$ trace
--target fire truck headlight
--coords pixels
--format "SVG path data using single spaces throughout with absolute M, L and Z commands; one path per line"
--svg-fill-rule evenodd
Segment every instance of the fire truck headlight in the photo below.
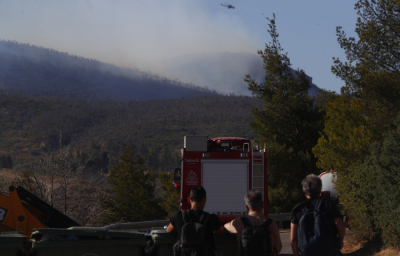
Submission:
M 203 152 L 202 157 L 210 157 L 210 153 L 204 153 Z
M 248 158 L 246 157 L 248 157 L 248 153 L 240 153 L 240 157 Z

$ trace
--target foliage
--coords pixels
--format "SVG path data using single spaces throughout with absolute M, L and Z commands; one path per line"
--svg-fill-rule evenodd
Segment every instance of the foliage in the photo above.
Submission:
M 385 241 L 386 245 L 400 247 L 400 226 L 396 221 L 400 213 L 400 192 L 398 188 L 400 181 L 399 170 L 400 172 L 400 161 L 399 157 L 400 151 L 400 117 L 397 122 L 398 126 L 396 131 L 390 132 L 381 145 L 376 145 L 372 151 L 371 156 L 367 157 L 364 163 L 355 166 L 349 174 L 340 178 L 338 184 L 338 188 L 344 193 L 341 198 L 342 202 L 348 210 L 351 217 L 350 223 L 356 232 L 367 237 L 373 232 L 380 232 Z
M 152 168 L 146 168 L 143 164 L 143 159 L 134 155 L 131 147 L 127 147 L 120 158 L 120 162 L 111 168 L 108 179 L 108 187 L 103 195 L 101 206 L 103 211 L 101 215 L 101 223 L 108 224 L 118 222 L 136 222 L 150 220 L 165 219 L 167 215 L 161 205 L 163 201 L 155 196 L 155 183 L 156 175 Z
M 374 180 L 376 172 L 374 168 L 372 168 L 372 163 L 368 156 L 365 161 L 356 163 L 351 166 L 351 171 L 346 174 L 339 175 L 335 184 L 335 187 L 341 196 L 340 199 L 340 203 L 343 204 L 348 213 L 349 223 L 352 229 L 352 233 L 358 238 L 361 239 L 370 238 L 376 231 L 374 224 L 374 206 L 373 202 L 375 197 L 374 192 L 379 184 L 375 183 Z
M 391 108 L 400 109 L 400 104 L 398 100 L 400 93 L 400 41 L 398 40 L 400 33 L 400 6 L 398 0 L 358 0 L 355 6 L 359 16 L 356 25 L 356 32 L 359 38 L 348 38 L 341 27 L 337 27 L 337 31 L 338 41 L 341 47 L 345 50 L 348 62 L 343 63 L 336 57 L 335 64 L 332 68 L 333 73 L 346 82 L 346 87 L 342 88 L 343 92 L 369 99 L 377 99 Z
M 317 166 L 325 171 L 334 170 L 342 174 L 346 174 L 350 166 L 358 162 L 362 162 L 365 158 L 370 155 L 371 145 L 382 140 L 382 136 L 386 130 L 390 127 L 386 113 L 386 108 L 376 101 L 371 102 L 345 95 L 340 95 L 330 92 L 326 92 L 321 95 L 319 99 L 323 102 L 327 117 L 325 122 L 325 126 L 317 145 L 312 149 L 318 160 Z
M 370 166 L 369 170 L 374 169 L 373 171 L 377 174 L 370 182 L 374 182 L 376 190 L 370 192 L 373 192 L 375 197 L 374 210 L 374 214 L 376 222 L 376 226 L 381 230 L 385 243 L 390 246 L 400 247 L 400 225 L 394 220 L 397 220 L 400 213 L 400 189 L 399 191 L 400 178 L 399 174 L 400 168 L 400 161 L 399 157 L 400 153 L 400 118 L 397 123 L 398 127 L 396 131 L 390 133 L 388 137 L 384 141 L 383 145 L 379 151 L 375 152 L 374 165 Z
M 179 151 L 183 144 L 183 136 L 188 135 L 209 135 L 209 137 L 228 136 L 235 136 L 255 139 L 256 133 L 250 129 L 248 122 L 254 120 L 251 114 L 251 109 L 253 105 L 261 107 L 261 101 L 253 97 L 236 96 L 224 97 L 213 97 L 190 99 L 156 100 L 140 102 L 133 101 L 127 102 L 100 102 L 73 100 L 54 97 L 47 97 L 39 98 L 7 92 L 0 92 L 0 155 L 11 155 L 15 167 L 33 158 L 39 158 L 42 152 L 52 152 L 58 148 L 58 141 L 61 131 L 63 145 L 68 145 L 81 154 L 81 158 L 88 162 L 85 168 L 89 171 L 92 167 L 97 170 L 101 168 L 107 174 L 109 166 L 113 166 L 119 162 L 119 157 L 124 151 L 124 147 L 131 146 L 135 154 L 144 158 L 147 165 L 153 167 L 156 172 L 172 170 L 179 161 Z
M 335 57 L 332 72 L 347 83 L 342 89 L 342 95 L 330 95 L 325 103 L 327 111 L 327 119 L 324 132 L 313 152 L 319 157 L 318 166 L 325 169 L 332 168 L 339 172 L 336 189 L 342 196 L 342 202 L 349 211 L 353 232 L 366 236 L 373 232 L 382 232 L 386 242 L 390 245 L 400 246 L 398 228 L 394 221 L 398 203 L 394 197 L 398 194 L 392 187 L 398 187 L 399 181 L 396 176 L 397 164 L 395 155 L 397 145 L 395 132 L 391 132 L 395 129 L 394 121 L 400 109 L 399 97 L 400 93 L 400 43 L 398 39 L 400 34 L 400 2 L 396 0 L 358 0 L 355 6 L 359 16 L 356 25 L 356 31 L 358 38 L 347 37 L 341 27 L 337 27 L 337 38 L 341 47 L 345 50 L 347 61 L 343 62 Z
M 266 71 L 264 83 L 258 83 L 247 74 L 245 79 L 252 94 L 263 100 L 264 109 L 253 107 L 252 112 L 256 120 L 250 126 L 257 131 L 261 142 L 267 143 L 269 159 L 268 165 L 270 200 L 270 211 L 285 212 L 289 211 L 303 196 L 299 182 L 309 173 L 319 173 L 319 169 L 315 166 L 316 161 L 312 149 L 317 142 L 319 134 L 323 127 L 324 112 L 315 104 L 314 100 L 307 95 L 310 87 L 310 81 L 303 70 L 292 71 L 289 57 L 284 53 L 279 41 L 274 17 L 270 22 L 268 31 L 273 41 L 266 45 L 265 51 L 258 51 L 264 61 L 264 67 Z
M 88 226 L 95 225 L 99 214 L 99 199 L 102 188 L 102 178 L 99 176 L 86 177 L 83 172 L 85 166 L 76 155 L 73 155 L 68 147 L 64 147 L 51 154 L 45 154 L 37 161 L 28 165 L 25 169 L 15 171 L 16 177 L 12 183 L 23 187 L 28 190 L 53 207 L 82 225 Z
M 174 189 L 173 184 L 174 179 L 173 174 L 162 172 L 159 175 L 159 179 L 162 185 L 161 184 L 161 189 L 164 191 L 163 195 L 165 199 L 162 203 L 162 206 L 167 213 L 168 214 L 167 218 L 170 218 L 175 212 L 179 210 L 180 202 L 180 189 L 175 188 Z

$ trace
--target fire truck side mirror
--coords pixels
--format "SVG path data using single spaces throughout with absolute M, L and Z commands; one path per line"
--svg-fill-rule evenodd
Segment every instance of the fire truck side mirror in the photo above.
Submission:
M 177 167 L 179 168 L 175 168 L 174 173 L 174 180 L 181 180 L 181 168 Z

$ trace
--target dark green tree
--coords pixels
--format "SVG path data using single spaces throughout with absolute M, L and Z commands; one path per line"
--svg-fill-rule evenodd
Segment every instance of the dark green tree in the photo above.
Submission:
M 6 162 L 5 156 L 1 155 L 0 156 L 0 168 L 5 168 Z
M 339 174 L 336 184 L 336 190 L 343 195 L 341 201 L 349 211 L 351 224 L 354 233 L 358 233 L 362 236 L 368 236 L 382 228 L 378 223 L 376 210 L 389 208 L 389 202 L 385 201 L 386 205 L 373 203 L 380 193 L 391 198 L 396 195 L 390 188 L 400 184 L 394 176 L 389 183 L 389 179 L 381 184 L 377 182 L 379 177 L 384 176 L 396 169 L 390 169 L 382 165 L 380 153 L 382 143 L 391 131 L 395 129 L 394 121 L 400 109 L 400 40 L 400 0 L 357 0 L 355 7 L 359 16 L 356 25 L 356 31 L 358 38 L 348 37 L 341 27 L 337 27 L 337 38 L 340 45 L 346 54 L 347 61 L 343 62 L 334 57 L 333 73 L 344 81 L 345 85 L 342 89 L 342 95 L 334 95 L 326 105 L 327 109 L 327 119 L 323 135 L 314 150 L 319 159 L 319 166 L 325 168 L 332 165 Z M 398 231 L 386 226 L 385 228 L 389 233 L 384 234 L 388 241 L 392 238 L 397 239 Z M 389 189 L 391 195 L 379 188 Z M 382 186 L 388 181 L 389 187 Z M 397 229 L 397 225 L 392 226 Z
M 13 164 L 12 159 L 10 155 L 8 155 L 7 158 L 7 168 L 12 169 L 13 168 Z
M 173 185 L 173 174 L 168 173 L 164 172 L 160 172 L 159 179 L 161 183 L 161 188 L 163 191 L 163 195 L 165 199 L 166 200 L 162 203 L 163 209 L 167 212 L 168 216 L 166 217 L 170 218 L 178 209 L 179 211 L 180 201 L 180 189 L 178 188 L 174 188 Z
M 323 126 L 324 112 L 307 93 L 311 86 L 309 79 L 303 70 L 294 71 L 291 67 L 290 60 L 279 43 L 274 14 L 274 19 L 270 19 L 269 31 L 272 40 L 263 51 L 258 52 L 264 60 L 265 78 L 264 83 L 258 83 L 247 74 L 245 79 L 252 94 L 263 100 L 264 104 L 264 109 L 253 107 L 252 112 L 256 120 L 250 124 L 258 133 L 260 141 L 267 143 L 269 159 L 268 165 L 270 212 L 288 212 L 303 196 L 301 190 L 300 181 L 308 174 L 321 172 L 316 166 L 316 158 L 311 150 L 316 144 Z
M 389 132 L 388 136 L 384 140 L 382 144 L 374 144 L 371 155 L 367 157 L 363 163 L 353 166 L 352 171 L 336 185 L 343 193 L 341 200 L 349 212 L 350 218 L 350 224 L 353 228 L 353 232 L 364 237 L 368 237 L 374 232 L 382 235 L 386 245 L 391 246 L 400 247 L 400 224 L 396 221 L 400 213 L 400 192 L 399 188 L 400 180 L 399 172 L 400 168 L 400 115 L 397 121 L 397 130 Z
M 400 43 L 399 39 L 400 33 L 400 5 L 398 0 L 358 0 L 355 6 L 359 16 L 356 25 L 356 32 L 359 38 L 348 37 L 341 27 L 337 27 L 337 35 L 340 46 L 345 50 L 346 56 L 348 61 L 342 62 L 336 57 L 335 64 L 332 68 L 333 73 L 346 82 L 346 86 L 342 88 L 342 91 L 357 97 L 362 97 L 365 99 L 378 100 L 385 104 L 390 108 L 394 108 L 396 113 L 400 108 L 400 101 L 398 100 L 400 96 Z M 396 114 L 392 115 L 394 121 Z
M 318 157 L 318 161 L 317 166 L 326 171 L 335 170 L 340 176 L 344 176 L 350 171 L 353 164 L 363 162 L 366 157 L 370 155 L 373 144 L 381 141 L 383 132 L 388 129 L 389 125 L 386 117 L 386 108 L 377 101 L 367 101 L 360 98 L 352 97 L 345 94 L 341 96 L 331 92 L 324 92 L 319 98 L 323 103 L 327 116 L 324 129 L 321 137 L 319 138 L 318 143 L 313 149 L 314 154 Z
M 10 156 L 8 155 L 9 156 L 4 155 L 0 155 L 0 168 L 12 168 L 12 161 Z
M 126 147 L 124 153 L 120 158 L 120 163 L 112 167 L 108 179 L 109 188 L 105 190 L 101 205 L 102 211 L 101 220 L 104 224 L 119 222 L 133 222 L 154 220 L 163 219 L 167 217 L 166 211 L 161 207 L 162 200 L 155 196 L 155 183 L 156 175 L 152 168 L 145 168 L 143 159 L 134 155 L 131 147 Z

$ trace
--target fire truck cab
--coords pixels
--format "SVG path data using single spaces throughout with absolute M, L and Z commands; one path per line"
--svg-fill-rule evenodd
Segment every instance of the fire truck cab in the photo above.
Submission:
M 268 217 L 268 197 L 267 174 L 267 163 L 266 150 L 252 149 L 250 140 L 244 138 L 232 137 L 223 137 L 208 139 L 208 136 L 184 136 L 184 147 L 181 151 L 182 155 L 181 167 L 175 170 L 176 179 L 180 179 L 181 189 L 181 210 L 191 209 L 188 200 L 191 188 L 198 186 L 203 186 L 207 193 L 207 199 L 204 211 L 211 212 L 219 216 L 221 222 L 228 222 L 239 216 L 244 216 L 248 214 L 245 207 L 244 196 L 250 189 L 258 189 L 263 194 L 264 206 L 263 211 L 266 217 Z

